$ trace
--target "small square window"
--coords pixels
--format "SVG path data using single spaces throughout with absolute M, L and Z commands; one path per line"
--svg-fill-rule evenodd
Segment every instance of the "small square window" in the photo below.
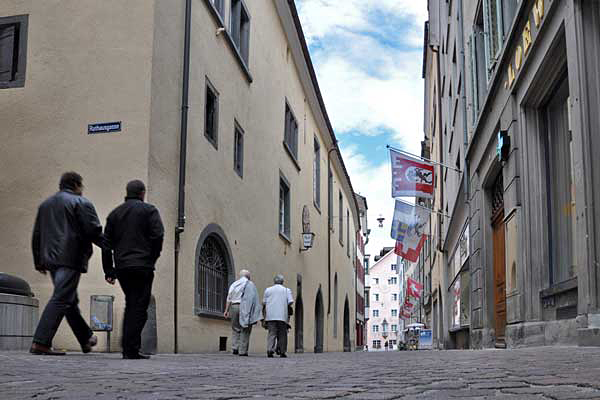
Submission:
M 243 177 L 243 172 L 244 150 L 244 132 L 237 122 L 235 122 L 234 137 L 234 169 L 240 177 Z
M 26 66 L 27 44 L 28 15 L 19 15 L 21 16 L 4 17 L 0 17 L 0 89 L 9 88 L 24 87 Z
M 373 312 L 373 317 L 379 317 L 379 310 L 374 309 Z
M 218 150 L 218 116 L 219 106 L 218 93 L 207 77 L 206 82 L 205 114 L 205 136 L 213 145 Z

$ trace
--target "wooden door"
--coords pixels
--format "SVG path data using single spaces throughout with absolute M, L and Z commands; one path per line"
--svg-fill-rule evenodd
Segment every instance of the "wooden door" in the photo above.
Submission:
M 494 312 L 496 336 L 497 341 L 504 341 L 506 322 L 506 280 L 505 257 L 505 238 L 504 213 L 500 212 L 495 218 L 492 224 L 493 232 L 493 256 L 494 278 Z

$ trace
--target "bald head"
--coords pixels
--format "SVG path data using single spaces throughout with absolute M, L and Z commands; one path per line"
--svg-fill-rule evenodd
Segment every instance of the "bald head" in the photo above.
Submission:
M 251 277 L 250 271 L 246 270 L 247 269 L 243 269 L 239 272 L 239 276 L 240 278 L 245 277 L 248 279 L 252 278 Z

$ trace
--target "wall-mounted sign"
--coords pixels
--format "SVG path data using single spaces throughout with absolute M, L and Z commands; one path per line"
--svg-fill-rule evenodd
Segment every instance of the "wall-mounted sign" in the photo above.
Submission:
M 88 134 L 98 134 L 107 133 L 120 132 L 122 128 L 122 124 L 121 121 L 111 122 L 102 123 L 88 124 Z

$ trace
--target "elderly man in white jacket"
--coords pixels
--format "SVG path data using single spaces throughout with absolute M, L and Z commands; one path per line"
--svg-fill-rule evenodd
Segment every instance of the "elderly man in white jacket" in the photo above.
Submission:
M 255 285 L 251 280 L 251 276 L 248 270 L 244 269 L 239 272 L 240 278 L 231 285 L 229 289 L 226 306 L 224 314 L 226 318 L 231 316 L 232 328 L 232 352 L 241 356 L 248 356 L 248 352 L 249 342 L 252 326 L 262 319 L 262 313 L 259 301 L 258 292 Z
M 265 310 L 265 319 L 268 331 L 267 351 L 267 355 L 270 359 L 278 347 L 280 353 L 280 357 L 286 358 L 287 344 L 288 321 L 289 319 L 288 308 L 293 302 L 293 298 L 291 290 L 283 286 L 284 280 L 283 275 L 276 275 L 274 278 L 274 285 L 265 290 L 263 300 L 263 306 Z

